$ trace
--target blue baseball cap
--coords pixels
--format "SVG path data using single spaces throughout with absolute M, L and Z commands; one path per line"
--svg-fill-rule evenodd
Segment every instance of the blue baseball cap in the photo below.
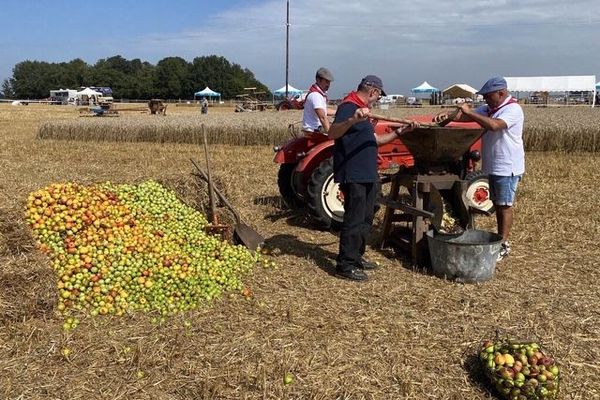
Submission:
M 381 79 L 378 77 L 374 75 L 368 75 L 362 79 L 360 83 L 361 85 L 365 85 L 373 87 L 380 90 L 382 96 L 386 96 L 386 94 L 383 88 L 383 84 Z
M 502 77 L 493 77 L 488 80 L 477 93 L 483 95 L 507 88 L 507 84 L 506 80 Z

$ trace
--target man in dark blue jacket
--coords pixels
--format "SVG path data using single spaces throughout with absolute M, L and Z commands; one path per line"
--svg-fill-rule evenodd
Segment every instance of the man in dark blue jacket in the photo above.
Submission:
M 376 265 L 366 262 L 363 258 L 366 248 L 366 241 L 373 222 L 378 183 L 377 156 L 378 152 L 377 147 L 393 140 L 401 134 L 413 130 L 417 123 L 406 125 L 384 135 L 375 135 L 374 126 L 370 119 L 370 109 L 385 92 L 380 77 L 369 75 L 362 79 L 356 91 L 351 92 L 338 107 L 334 121 L 328 132 L 328 136 L 335 140 L 334 155 L 334 181 L 340 184 L 340 188 L 344 194 L 344 217 L 340 234 L 340 243 L 335 274 L 342 278 L 354 280 L 368 280 L 365 269 L 374 269 Z

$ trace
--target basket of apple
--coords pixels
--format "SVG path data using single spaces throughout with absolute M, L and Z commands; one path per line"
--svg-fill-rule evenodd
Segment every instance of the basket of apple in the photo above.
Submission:
M 503 399 L 520 400 L 555 399 L 559 391 L 560 377 L 559 367 L 555 359 L 537 343 L 532 341 L 517 341 L 508 339 L 496 340 L 498 341 L 485 340 L 480 349 L 479 358 L 486 376 Z

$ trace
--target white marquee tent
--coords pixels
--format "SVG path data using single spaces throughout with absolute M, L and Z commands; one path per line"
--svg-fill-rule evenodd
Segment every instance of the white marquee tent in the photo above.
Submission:
M 467 84 L 454 84 L 441 91 L 444 96 L 455 98 L 472 98 L 476 96 L 477 89 L 474 88 Z
M 102 96 L 102 93 L 100 92 L 95 91 L 88 87 L 86 87 L 86 88 L 76 93 L 76 95 L 81 96 Z
M 88 87 L 86 87 L 86 88 L 76 93 L 76 101 L 80 103 L 81 104 L 90 104 L 94 103 L 98 101 L 99 97 L 103 96 L 104 95 L 100 92 L 94 91 L 94 90 Z
M 593 92 L 593 97 L 592 106 L 595 105 L 595 96 L 597 88 L 595 75 L 589 75 L 587 76 L 551 76 L 529 77 L 505 77 L 508 85 L 508 90 L 512 92 L 536 92 L 540 91 L 553 92 L 569 92 L 580 91 Z

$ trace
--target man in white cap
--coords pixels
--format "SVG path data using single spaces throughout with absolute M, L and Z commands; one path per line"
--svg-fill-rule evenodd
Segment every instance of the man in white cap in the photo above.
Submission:
M 309 92 L 304 102 L 303 121 L 303 125 L 302 129 L 305 134 L 322 133 L 326 134 L 330 127 L 330 123 L 327 117 L 335 115 L 335 110 L 327 110 L 327 92 L 333 79 L 333 74 L 326 68 L 322 67 L 317 70 L 314 84 L 309 88 Z
M 524 119 L 523 111 L 517 102 L 508 92 L 506 80 L 502 77 L 495 77 L 488 80 L 477 93 L 483 96 L 486 104 L 473 110 L 466 104 L 459 105 L 460 111 L 453 120 L 460 121 L 474 121 L 486 129 L 482 137 L 482 170 L 489 175 L 490 195 L 495 207 L 498 230 L 503 239 L 503 243 L 498 260 L 504 259 L 510 252 L 509 235 L 513 221 L 513 208 L 517 187 L 525 171 L 524 147 L 522 138 Z M 438 122 L 446 118 L 448 113 L 441 113 L 433 119 Z

